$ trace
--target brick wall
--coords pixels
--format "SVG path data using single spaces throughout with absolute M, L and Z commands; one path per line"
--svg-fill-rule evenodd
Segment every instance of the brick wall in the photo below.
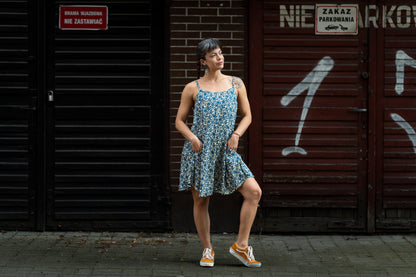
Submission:
M 181 92 L 186 84 L 196 79 L 197 73 L 196 46 L 201 40 L 211 37 L 219 39 L 222 43 L 225 60 L 224 74 L 238 76 L 244 80 L 246 28 L 247 12 L 248 1 L 228 0 L 221 1 L 217 0 L 206 1 L 200 0 L 188 0 L 186 1 L 170 0 L 170 105 L 169 109 L 170 115 L 170 184 L 174 193 L 177 189 L 180 164 L 180 157 L 184 141 L 184 139 L 181 135 L 175 128 L 175 119 L 180 100 Z

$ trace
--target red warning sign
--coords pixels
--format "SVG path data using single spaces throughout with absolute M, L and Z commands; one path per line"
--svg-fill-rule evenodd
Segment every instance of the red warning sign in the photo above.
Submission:
M 108 27 L 108 6 L 59 6 L 59 28 L 65 30 L 63 29 L 72 30 L 106 30 Z

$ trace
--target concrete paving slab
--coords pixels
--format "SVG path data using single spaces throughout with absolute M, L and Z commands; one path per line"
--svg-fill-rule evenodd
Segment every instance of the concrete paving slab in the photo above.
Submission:
M 264 263 L 261 268 L 246 268 L 228 253 L 228 249 L 237 237 L 233 234 L 212 234 L 212 242 L 216 253 L 215 268 L 200 268 L 199 263 L 202 247 L 196 234 L 176 233 L 151 234 L 147 233 L 133 233 L 55 232 L 0 232 L 0 277 L 17 277 L 60 276 L 64 277 L 81 276 L 113 276 L 185 277 L 238 276 L 242 277 L 303 276 L 390 276 L 399 277 L 416 276 L 416 235 L 392 235 L 370 236 L 338 235 L 253 235 L 250 242 L 253 247 L 256 258 Z

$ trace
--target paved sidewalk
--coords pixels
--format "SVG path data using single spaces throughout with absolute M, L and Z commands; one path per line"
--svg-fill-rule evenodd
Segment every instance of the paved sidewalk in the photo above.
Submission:
M 388 235 L 376 236 L 330 235 L 291 236 L 287 235 L 253 235 L 251 242 L 254 248 L 255 257 L 263 263 L 263 267 L 258 269 L 244 267 L 228 253 L 228 248 L 234 241 L 236 235 L 226 234 L 217 234 L 212 236 L 216 257 L 215 268 L 199 268 L 199 259 L 202 252 L 201 244 L 195 234 L 182 234 L 104 233 L 72 232 L 40 233 L 31 232 L 1 232 L 0 237 L 0 277 L 13 276 L 94 276 L 101 277 L 112 276 L 158 276 L 163 277 L 202 276 L 239 276 L 243 277 L 256 276 L 268 277 L 285 276 L 416 276 L 416 235 Z

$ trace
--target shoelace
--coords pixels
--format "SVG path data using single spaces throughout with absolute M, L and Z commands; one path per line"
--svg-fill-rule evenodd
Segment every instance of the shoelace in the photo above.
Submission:
M 248 246 L 248 256 L 251 262 L 252 260 L 252 262 L 255 261 L 254 255 L 253 254 L 253 250 L 252 246 Z
M 212 249 L 208 248 L 205 248 L 203 252 L 202 258 L 211 259 L 213 259 L 213 256 L 211 254 Z

